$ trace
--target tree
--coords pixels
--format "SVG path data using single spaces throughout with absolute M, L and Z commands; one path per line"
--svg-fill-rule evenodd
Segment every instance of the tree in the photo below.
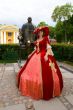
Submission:
M 49 34 L 51 38 L 55 38 L 55 28 L 51 26 L 49 26 Z
M 43 21 L 39 23 L 38 26 L 38 27 L 41 26 L 48 26 L 48 24 L 45 24 L 47 23 Z
M 72 17 L 73 11 L 73 6 L 71 4 L 67 3 L 67 4 L 61 6 L 57 6 L 54 10 L 51 17 L 52 17 L 53 21 L 57 22 L 62 21 L 66 21 L 64 23 L 64 27 L 65 31 L 64 29 L 65 33 L 65 43 L 67 40 L 67 31 L 66 33 L 67 27 L 67 22 L 66 22 L 69 18 L 70 20 L 71 15 Z
M 71 18 L 66 21 L 67 23 L 67 37 L 68 41 L 73 42 L 73 14 L 72 17 L 69 17 Z
M 63 42 L 64 40 L 64 31 L 63 22 L 62 21 L 58 21 L 55 27 L 55 32 L 57 41 L 59 42 Z

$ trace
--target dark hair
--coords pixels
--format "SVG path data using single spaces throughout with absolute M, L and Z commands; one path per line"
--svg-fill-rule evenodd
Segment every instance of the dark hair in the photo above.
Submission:
M 46 36 L 45 35 L 45 34 L 44 30 L 40 30 L 39 33 L 40 31 L 43 32 L 43 36 L 42 37 Z M 38 32 L 36 35 L 38 39 L 39 37 Z
M 40 30 L 43 32 L 43 38 L 45 35 L 45 31 L 44 30 Z

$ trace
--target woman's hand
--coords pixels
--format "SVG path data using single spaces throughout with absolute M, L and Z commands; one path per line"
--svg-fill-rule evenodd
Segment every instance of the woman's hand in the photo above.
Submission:
M 28 58 L 30 58 L 32 54 L 37 50 L 35 48 L 34 51 L 31 52 L 28 56 Z
M 32 54 L 32 53 L 28 55 L 28 58 L 30 58 Z
M 48 48 L 46 53 L 47 57 L 49 55 L 54 56 L 53 52 L 51 48 Z
M 45 61 L 49 60 L 48 59 L 48 56 L 46 54 L 44 57 Z

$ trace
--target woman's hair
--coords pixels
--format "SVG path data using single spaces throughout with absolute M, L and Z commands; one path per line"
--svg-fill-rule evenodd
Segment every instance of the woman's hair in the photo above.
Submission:
M 45 32 L 46 31 L 42 30 L 43 34 L 43 38 L 45 36 Z
M 42 37 L 46 36 L 45 35 L 45 34 L 44 30 L 41 30 L 42 33 L 43 31 L 43 36 Z M 39 38 L 38 32 L 37 34 L 37 38 Z

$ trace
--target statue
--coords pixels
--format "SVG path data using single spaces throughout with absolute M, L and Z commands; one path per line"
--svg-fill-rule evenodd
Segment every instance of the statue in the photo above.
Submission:
M 19 32 L 18 37 L 20 47 L 22 44 L 23 46 L 23 41 L 21 29 L 19 27 Z
M 36 36 L 34 36 L 33 32 L 35 28 L 35 27 L 32 23 L 32 18 L 30 17 L 29 16 L 27 20 L 29 21 L 27 23 L 23 24 L 21 29 L 19 29 L 19 33 L 18 37 L 19 43 L 19 63 L 18 63 L 21 68 L 21 66 L 22 52 L 26 51 L 25 52 L 27 57 L 28 57 L 28 55 L 32 50 L 34 46 L 33 42 L 34 42 Z M 24 51 L 22 51 L 23 48 Z M 26 58 L 26 57 L 25 56 L 25 58 Z
M 23 44 L 26 45 L 29 43 L 32 43 L 35 39 L 33 32 L 33 31 L 35 28 L 33 24 L 32 23 L 32 18 L 30 17 L 29 16 L 27 20 L 29 21 L 27 23 L 23 24 L 22 28 L 21 29 L 22 34 Z

